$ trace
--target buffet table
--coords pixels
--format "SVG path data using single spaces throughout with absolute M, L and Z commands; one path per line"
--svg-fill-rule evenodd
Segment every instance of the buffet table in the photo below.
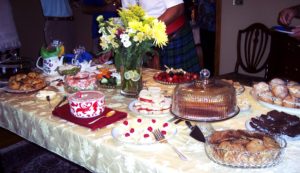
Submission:
M 13 132 L 22 137 L 63 157 L 88 169 L 93 172 L 163 172 L 167 173 L 184 172 L 192 173 L 205 172 L 209 173 L 214 172 L 277 172 L 298 172 L 300 168 L 299 162 L 300 158 L 300 140 L 295 140 L 287 141 L 287 147 L 282 161 L 274 167 L 258 169 L 249 169 L 233 168 L 219 165 L 210 160 L 206 155 L 203 143 L 197 141 L 189 136 L 190 130 L 183 121 L 176 125 L 177 133 L 169 141 L 184 153 L 188 157 L 188 161 L 181 161 L 168 145 L 164 144 L 140 145 L 134 145 L 121 143 L 117 141 L 112 137 L 111 132 L 116 123 L 94 131 L 89 129 L 72 123 L 58 117 L 52 115 L 53 107 L 49 108 L 47 101 L 38 101 L 35 96 L 35 93 L 27 94 L 17 94 L 0 91 L 0 126 Z M 237 97 L 248 100 L 251 105 L 251 109 L 247 111 L 241 112 L 236 116 L 230 119 L 219 122 L 211 123 L 215 129 L 245 129 L 245 122 L 252 117 L 260 115 L 271 110 L 256 102 L 250 94 L 251 87 L 246 87 L 245 92 Z M 133 101 L 133 98 L 127 98 L 120 95 L 118 89 L 98 89 L 105 93 L 106 105 L 111 108 L 129 113 L 127 119 L 132 119 L 138 117 L 128 109 L 129 103 Z M 150 69 L 144 69 L 143 80 L 146 86 L 158 86 L 162 88 L 166 94 L 172 94 L 174 86 L 160 84 L 153 81 L 153 76 L 156 70 Z M 173 117 L 170 115 L 163 118 L 167 120 Z M 51 105 L 56 105 L 57 101 L 53 101 Z

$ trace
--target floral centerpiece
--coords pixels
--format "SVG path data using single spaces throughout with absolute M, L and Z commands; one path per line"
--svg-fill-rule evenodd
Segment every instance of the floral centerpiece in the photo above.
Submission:
M 157 19 L 146 15 L 143 9 L 139 6 L 135 5 L 136 6 L 131 6 L 127 9 L 118 10 L 119 18 L 112 18 L 105 22 L 103 16 L 98 16 L 97 20 L 99 23 L 99 31 L 101 34 L 100 41 L 100 45 L 104 51 L 112 51 L 114 54 L 114 60 L 117 70 L 120 71 L 121 77 L 121 94 L 130 96 L 134 96 L 138 94 L 142 87 L 142 71 L 141 69 L 145 53 L 151 51 L 154 46 L 161 48 L 167 44 L 168 40 L 166 32 L 166 25 Z

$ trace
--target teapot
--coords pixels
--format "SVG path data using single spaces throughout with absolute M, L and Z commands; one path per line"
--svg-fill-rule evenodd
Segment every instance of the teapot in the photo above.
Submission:
M 86 71 L 89 67 L 90 69 L 91 65 L 92 61 L 90 60 L 91 61 L 87 61 L 79 62 L 78 60 L 72 59 L 72 64 L 76 65 L 80 65 L 81 67 L 81 71 Z
M 62 65 L 63 65 L 64 56 L 63 55 L 60 59 L 58 56 L 53 56 L 45 58 L 45 57 L 40 56 L 37 61 L 36 63 L 36 67 L 42 70 L 45 74 L 50 75 L 58 75 L 57 68 Z M 40 67 L 39 63 L 42 58 L 43 60 L 43 65 L 41 66 Z

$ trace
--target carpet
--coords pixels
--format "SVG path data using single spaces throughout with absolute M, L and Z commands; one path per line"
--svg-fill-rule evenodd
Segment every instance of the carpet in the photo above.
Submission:
M 27 141 L 22 141 L 15 144 L 9 146 L 5 148 L 0 148 L 0 172 L 3 173 L 90 173 L 88 170 L 82 167 L 59 156 L 45 149 Z

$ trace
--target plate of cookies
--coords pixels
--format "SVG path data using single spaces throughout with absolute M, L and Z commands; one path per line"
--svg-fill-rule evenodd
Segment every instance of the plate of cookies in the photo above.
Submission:
M 26 74 L 24 73 L 20 73 L 10 77 L 8 83 L 8 85 L 3 88 L 2 89 L 7 92 L 12 93 L 28 93 L 37 91 L 42 89 L 46 87 L 48 84 L 44 78 L 44 76 L 39 73 L 35 72 L 30 72 Z
M 213 132 L 209 137 L 208 135 L 205 145 L 205 150 L 208 157 L 210 159 L 216 163 L 226 166 L 244 168 L 262 168 L 274 166 L 278 164 L 282 160 L 286 146 L 286 141 L 282 138 L 278 136 L 273 136 L 258 132 L 253 132 L 245 130 L 225 130 L 221 131 L 217 131 Z
M 268 108 L 277 110 L 296 115 L 300 115 L 300 85 L 298 82 L 292 81 L 286 81 L 282 79 L 276 78 L 274 78 L 267 83 L 267 82 L 260 82 L 253 85 L 253 89 L 251 91 L 251 95 L 262 105 Z

